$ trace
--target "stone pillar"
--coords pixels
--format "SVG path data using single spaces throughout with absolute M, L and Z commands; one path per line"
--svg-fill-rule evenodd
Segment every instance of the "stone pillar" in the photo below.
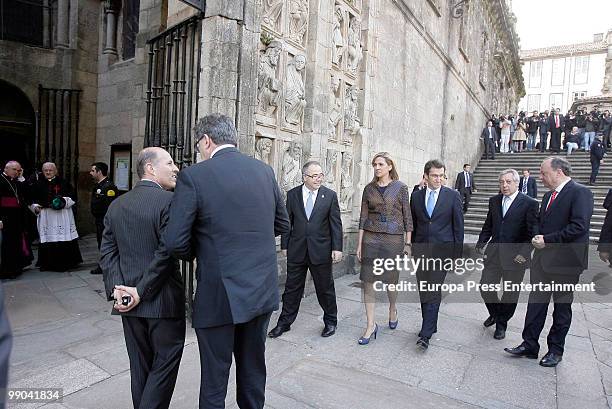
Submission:
M 105 13 L 106 31 L 105 44 L 103 52 L 105 54 L 117 54 L 117 16 L 119 11 L 115 5 L 115 3 L 111 1 L 107 1 L 105 4 Z
M 70 43 L 69 42 L 69 25 L 70 20 L 69 5 L 69 0 L 58 0 L 57 5 L 57 37 L 56 46 L 59 48 L 68 48 Z
M 607 55 L 605 63 L 605 67 L 604 82 L 602 89 L 602 94 L 608 94 L 612 93 L 612 30 L 607 32 L 607 38 L 608 46 Z

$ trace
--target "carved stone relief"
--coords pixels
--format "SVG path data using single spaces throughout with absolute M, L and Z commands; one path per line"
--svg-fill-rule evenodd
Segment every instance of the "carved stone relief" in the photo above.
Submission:
M 289 0 L 289 38 L 301 45 L 303 45 L 308 22 L 308 5 L 307 0 Z
M 277 108 L 280 101 L 280 89 L 281 85 L 277 75 L 277 69 L 280 56 L 283 47 L 281 42 L 274 40 L 268 45 L 260 59 L 258 78 L 258 110 L 265 115 L 269 116 L 273 115 Z
M 359 134 L 361 126 L 358 114 L 358 105 L 357 101 L 358 97 L 358 88 L 354 85 L 347 88 L 344 101 L 344 140 L 347 142 L 351 142 L 353 136 Z
M 339 203 L 341 211 L 350 211 L 352 204 L 352 199 L 354 190 L 352 172 L 352 155 L 348 152 L 344 152 L 342 156 L 341 171 L 341 180 L 340 203 Z
M 269 27 L 276 31 L 280 31 L 280 19 L 284 0 L 262 0 L 263 4 L 263 9 L 262 22 Z
M 287 148 L 283 153 L 281 170 L 280 187 L 283 193 L 284 198 L 286 198 L 286 193 L 292 188 L 302 183 L 301 168 L 302 148 L 300 144 L 296 142 L 290 142 Z
M 287 67 L 285 98 L 285 122 L 294 125 L 301 126 L 305 106 L 306 106 L 304 81 L 302 74 L 306 63 L 306 59 L 304 55 L 296 55 Z
M 336 6 L 333 18 L 332 49 L 332 63 L 338 66 L 342 65 L 341 64 L 345 46 L 345 41 L 342 30 L 343 26 L 344 18 L 344 14 L 341 7 Z
M 339 152 L 331 149 L 327 149 L 325 168 L 325 183 L 330 189 L 335 190 L 336 177 L 337 163 Z
M 338 131 L 338 125 L 340 124 L 342 117 L 342 99 L 340 96 L 340 80 L 337 76 L 331 75 L 331 92 L 329 95 L 329 105 L 328 128 L 328 137 L 333 140 L 337 139 Z
M 268 138 L 262 138 L 256 138 L 255 149 L 255 158 L 269 165 L 272 165 L 271 158 L 272 144 L 272 140 Z
M 348 69 L 353 72 L 357 70 L 360 64 L 363 57 L 363 50 L 361 42 L 361 25 L 360 21 L 357 17 L 351 16 L 349 21 L 348 36 L 348 45 L 347 49 L 348 59 Z

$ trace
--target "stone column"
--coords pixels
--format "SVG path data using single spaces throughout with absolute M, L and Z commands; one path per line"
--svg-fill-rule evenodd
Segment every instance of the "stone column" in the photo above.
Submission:
M 607 31 L 607 37 L 608 47 L 606 59 L 605 63 L 605 67 L 604 82 L 602 90 L 602 94 L 607 94 L 612 93 L 612 30 Z
M 106 31 L 105 44 L 103 52 L 105 54 L 117 54 L 117 15 L 119 11 L 115 6 L 114 2 L 108 0 L 105 4 L 105 11 Z
M 70 20 L 69 5 L 69 0 L 58 0 L 57 5 L 57 37 L 56 46 L 59 48 L 69 48 L 69 25 Z

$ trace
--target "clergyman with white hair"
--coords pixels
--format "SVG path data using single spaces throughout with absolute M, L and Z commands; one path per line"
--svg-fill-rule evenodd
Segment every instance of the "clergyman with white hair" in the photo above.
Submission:
M 41 271 L 66 271 L 80 265 L 82 259 L 77 240 L 79 236 L 76 227 L 73 210 L 76 200 L 75 190 L 71 184 L 59 175 L 56 165 L 52 162 L 45 162 L 42 167 L 44 177 L 39 179 L 33 187 L 32 203 L 29 208 L 37 215 L 37 226 L 40 238 L 37 266 L 39 266 Z

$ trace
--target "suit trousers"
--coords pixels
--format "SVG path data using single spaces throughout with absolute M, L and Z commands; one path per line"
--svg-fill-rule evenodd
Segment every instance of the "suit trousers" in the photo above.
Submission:
M 95 220 L 96 234 L 98 249 L 100 249 L 103 231 L 104 231 L 104 216 L 100 217 L 95 216 Z
M 592 169 L 589 181 L 591 183 L 595 183 L 599 172 L 600 166 L 600 161 L 596 159 L 591 159 L 591 167 Z
M 538 341 L 545 324 L 550 299 L 552 298 L 554 303 L 553 322 L 547 338 L 548 350 L 559 355 L 563 355 L 565 339 L 570 327 L 572 318 L 572 310 L 571 305 L 573 301 L 573 292 L 559 292 L 531 291 L 529 298 L 524 327 L 522 334 L 523 340 L 523 344 L 531 351 L 538 354 L 540 345 Z M 559 276 L 552 279 L 543 274 L 538 264 L 531 267 L 531 283 L 550 283 L 551 281 L 567 283 L 578 283 L 578 273 L 575 277 L 569 277 L 565 280 L 559 280 Z
M 258 316 L 245 323 L 223 325 L 221 326 L 195 329 L 198 340 L 201 366 L 201 378 L 199 402 L 199 409 L 225 408 L 228 381 L 233 354 L 236 364 L 236 398 L 238 406 L 242 409 L 260 409 L 264 407 L 266 376 L 265 349 L 266 333 L 271 314 L 269 312 Z
M 463 209 L 464 213 L 467 212 L 472 192 L 471 188 L 464 188 L 460 190 L 460 194 L 462 199 L 463 205 Z
M 495 159 L 495 145 L 492 139 L 485 137 L 483 141 L 484 141 L 485 159 L 488 159 L 490 152 L 491 158 L 491 159 Z
M 505 330 L 507 327 L 507 322 L 511 319 L 515 312 L 520 294 L 520 291 L 504 291 L 501 299 L 497 291 L 483 291 L 481 288 L 481 295 L 484 301 L 490 316 L 495 317 L 497 326 Z M 503 269 L 497 257 L 490 257 L 487 261 L 483 270 L 480 283 L 483 284 L 499 284 L 502 280 L 508 282 L 519 284 L 523 279 L 525 273 L 525 269 L 509 270 Z
M 295 320 L 297 316 L 301 300 L 303 296 L 307 271 L 310 270 L 314 284 L 318 301 L 324 313 L 323 320 L 326 325 L 337 325 L 337 309 L 336 298 L 332 268 L 332 263 L 317 265 L 311 263 L 307 254 L 306 259 L 303 263 L 287 262 L 287 277 L 284 291 L 282 297 L 282 311 L 278 320 L 278 325 L 289 327 Z
M 446 276 L 446 271 L 438 271 L 418 270 L 416 274 L 418 288 L 421 305 L 422 319 L 422 326 L 418 336 L 429 339 L 433 334 L 437 332 L 437 325 L 439 309 L 441 302 L 441 290 L 439 285 L 443 284 Z M 422 289 L 423 284 L 428 287 Z
M 562 130 L 559 128 L 552 128 L 551 131 L 550 143 L 549 145 L 550 151 L 556 152 L 560 152 L 561 148 L 561 136 Z
M 168 408 L 173 394 L 183 350 L 185 337 L 185 318 L 146 318 L 122 316 L 126 345 L 130 363 L 132 401 L 135 409 L 147 409 Z

